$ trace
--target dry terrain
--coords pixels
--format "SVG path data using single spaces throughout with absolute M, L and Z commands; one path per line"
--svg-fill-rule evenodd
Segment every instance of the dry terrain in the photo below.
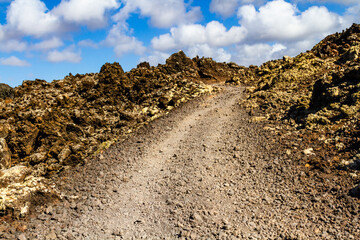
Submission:
M 168 114 L 148 124 L 122 142 L 114 145 L 95 157 L 87 159 L 85 165 L 64 171 L 58 176 L 53 176 L 62 194 L 61 199 L 46 206 L 41 205 L 31 213 L 29 222 L 19 222 L 8 225 L 0 236 L 7 239 L 188 239 L 360 239 L 359 208 L 360 199 L 349 197 L 348 192 L 352 185 L 351 179 L 340 171 L 324 172 L 306 167 L 301 160 L 313 153 L 305 151 L 308 146 L 281 131 L 273 131 L 261 119 L 250 115 L 240 103 L 244 97 L 244 87 L 224 87 L 223 91 L 211 95 L 207 95 L 182 105 Z M 280 142 L 294 143 L 291 151 Z

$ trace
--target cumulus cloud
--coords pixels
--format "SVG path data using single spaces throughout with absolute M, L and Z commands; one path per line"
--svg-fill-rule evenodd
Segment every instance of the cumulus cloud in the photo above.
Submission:
M 240 2 L 240 0 L 212 0 L 210 6 L 210 10 L 211 12 L 220 14 L 221 16 L 228 17 L 234 14 Z
M 82 60 L 81 56 L 81 52 L 79 50 L 77 51 L 76 52 L 75 47 L 73 44 L 62 51 L 57 50 L 53 50 L 48 53 L 47 60 L 51 62 L 57 63 L 58 62 L 67 62 L 78 63 Z
M 157 37 L 153 38 L 151 42 L 154 49 L 162 51 L 171 50 L 179 48 L 189 47 L 198 44 L 206 44 L 212 47 L 221 47 L 230 45 L 235 44 L 240 42 L 246 37 L 246 31 L 243 27 L 233 26 L 228 31 L 224 25 L 216 21 L 212 21 L 205 26 L 198 24 L 193 24 L 183 25 L 176 27 L 171 28 L 170 33 L 164 34 Z
M 198 56 L 212 57 L 215 61 L 222 62 L 229 62 L 231 59 L 231 54 L 226 51 L 226 50 L 222 48 L 212 47 L 207 44 L 199 44 L 189 47 L 186 51 L 186 53 L 192 58 Z
M 127 30 L 123 28 L 121 24 L 118 24 L 113 26 L 108 35 L 106 39 L 103 43 L 105 45 L 113 47 L 116 54 L 119 57 L 127 53 L 134 53 L 140 55 L 144 53 L 146 49 L 143 45 L 143 43 L 135 38 L 135 37 L 127 35 L 126 31 Z
M 21 52 L 26 50 L 28 45 L 26 42 L 17 40 L 15 39 L 11 39 L 9 40 L 5 40 L 1 42 L 0 43 L 0 51 L 5 52 L 12 52 L 14 51 Z
M 164 64 L 166 60 L 166 59 L 170 57 L 170 54 L 168 53 L 163 52 L 159 51 L 153 51 L 150 55 L 143 57 L 140 58 L 140 62 L 145 62 L 143 61 L 149 62 L 150 65 L 154 66 L 160 63 L 160 64 Z
M 210 4 L 210 12 L 212 12 L 221 15 L 221 16 L 226 18 L 231 16 L 235 14 L 239 6 L 246 4 L 252 4 L 256 6 L 262 4 L 267 1 L 265 0 L 212 0 Z
M 325 3 L 329 3 L 329 2 L 341 4 L 348 5 L 354 4 L 358 4 L 359 2 L 359 0 L 297 0 L 297 2 L 310 2 Z
M 0 23 L 0 41 L 2 41 L 5 37 L 5 35 L 4 30 L 2 25 Z
M 7 58 L 0 58 L 0 65 L 13 66 L 23 67 L 24 66 L 30 66 L 30 63 L 26 62 L 28 61 L 22 60 L 14 56 L 11 56 Z
M 62 26 L 60 21 L 58 17 L 49 11 L 43 2 L 39 0 L 14 0 L 10 5 L 7 14 L 7 27 L 12 30 L 24 35 L 32 36 L 40 38 L 49 34 L 59 32 Z
M 57 37 L 52 37 L 54 38 L 47 39 L 35 44 L 31 47 L 31 49 L 36 50 L 46 51 L 52 49 L 60 47 L 64 45 L 63 41 Z
M 238 11 L 239 23 L 244 27 L 249 30 L 248 39 L 259 41 L 297 41 L 301 39 L 312 37 L 314 35 L 329 33 L 340 28 L 342 21 L 341 17 L 334 13 L 329 12 L 327 8 L 314 6 L 299 14 L 299 12 L 296 6 L 282 0 L 276 0 L 270 2 L 256 10 L 253 5 L 247 5 L 240 7 Z
M 62 0 L 60 4 L 56 8 L 52 10 L 52 13 L 56 14 L 57 16 L 61 16 L 64 20 L 68 22 L 72 22 L 81 25 L 86 25 L 92 29 L 103 27 L 106 23 L 106 19 L 105 15 L 106 11 L 112 9 L 120 7 L 116 0 L 104 0 L 100 1 L 96 0 Z
M 141 0 L 122 0 L 124 7 L 112 18 L 116 21 L 124 23 L 129 18 L 131 13 L 138 13 L 142 16 L 150 18 L 150 25 L 161 28 L 166 28 L 181 24 L 193 23 L 199 20 L 202 16 L 201 12 L 200 7 L 191 7 L 188 11 L 186 5 L 183 0 L 153 0 L 149 1 Z
M 252 64 L 255 65 L 259 65 L 266 61 L 274 59 L 279 58 L 284 55 L 284 50 L 286 50 L 286 46 L 285 46 L 281 44 L 276 44 L 272 45 L 263 43 L 258 43 L 260 44 L 252 44 L 254 45 L 245 44 L 236 46 L 236 50 L 233 54 L 232 59 L 232 61 L 236 62 L 239 64 L 247 66 Z
M 345 27 L 349 27 L 351 23 L 359 23 L 360 21 L 360 2 L 358 5 L 354 5 L 354 6 L 348 8 L 344 16 L 345 22 L 344 20 Z

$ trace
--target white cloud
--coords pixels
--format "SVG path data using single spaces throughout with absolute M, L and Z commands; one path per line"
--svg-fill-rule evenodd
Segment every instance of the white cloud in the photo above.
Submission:
M 51 33 L 55 33 L 59 31 L 62 27 L 59 18 L 50 12 L 42 1 L 38 0 L 14 0 L 10 5 L 7 14 L 7 26 L 10 30 L 14 30 L 24 35 L 39 37 L 42 37 Z
M 344 28 L 347 27 L 351 27 L 349 26 L 353 23 L 359 23 L 360 21 L 360 4 L 353 6 L 348 8 L 344 16 L 345 21 L 344 22 Z
M 31 47 L 31 49 L 36 50 L 46 51 L 52 49 L 60 47 L 64 45 L 63 41 L 62 41 L 58 38 L 57 37 L 53 37 L 53 38 L 45 40 L 35 44 Z
M 47 60 L 51 62 L 67 62 L 78 63 L 82 60 L 80 51 L 75 51 L 75 47 L 76 46 L 72 45 L 62 51 L 54 50 L 49 52 L 48 55 Z
M 216 13 L 221 15 L 221 16 L 226 18 L 231 16 L 235 14 L 239 6 L 246 4 L 252 4 L 256 6 L 263 4 L 267 0 L 212 0 L 210 4 L 210 12 Z
M 231 54 L 226 51 L 226 50 L 222 48 L 212 47 L 207 44 L 198 44 L 190 47 L 186 51 L 188 55 L 192 58 L 193 57 L 199 56 L 212 57 L 215 61 L 222 62 L 229 62 L 231 59 Z
M 11 40 L 5 40 L 1 42 L 0 43 L 0 51 L 5 52 L 11 52 L 16 51 L 21 52 L 26 50 L 28 45 L 27 44 L 26 42 L 21 41 L 13 39 L 9 39 Z
M 69 22 L 73 22 L 82 25 L 86 25 L 92 29 L 103 27 L 106 23 L 106 19 L 105 15 L 106 11 L 112 9 L 120 7 L 116 0 L 100 0 L 102 1 L 96 0 L 62 0 L 58 6 L 52 10 L 52 13 L 62 17 L 65 21 Z
M 324 4 L 327 3 L 331 2 L 340 4 L 349 5 L 354 4 L 358 4 L 359 2 L 359 0 L 298 0 L 295 2 L 316 2 Z
M 240 2 L 239 0 L 212 0 L 210 6 L 210 10 L 211 12 L 220 14 L 221 16 L 228 17 L 234 14 Z
M 286 50 L 286 46 L 279 44 L 271 45 L 263 43 L 259 43 L 261 44 L 255 44 L 251 45 L 247 44 L 241 45 L 236 46 L 236 50 L 233 55 L 232 57 L 232 61 L 239 63 L 238 64 L 247 66 L 252 64 L 253 65 L 259 65 L 266 61 L 274 59 L 279 58 L 284 55 L 284 50 Z
M 157 37 L 153 38 L 151 42 L 154 49 L 162 51 L 171 50 L 188 47 L 198 44 L 206 44 L 212 47 L 222 47 L 227 46 L 241 42 L 245 38 L 246 34 L 246 29 L 238 26 L 234 26 L 227 30 L 224 25 L 216 21 L 212 21 L 205 26 L 198 24 L 180 25 L 182 26 L 171 28 L 170 33 L 164 34 Z
M 118 24 L 113 26 L 108 35 L 105 41 L 103 41 L 103 44 L 109 46 L 114 47 L 114 50 L 117 56 L 120 57 L 125 54 L 128 53 L 134 53 L 140 55 L 144 53 L 146 49 L 143 45 L 143 43 L 132 36 L 128 36 L 126 33 L 126 29 L 125 29 L 120 25 L 122 24 Z
M 5 35 L 4 30 L 2 25 L 0 23 L 0 41 L 2 41 L 5 37 Z
M 155 37 L 151 40 L 152 46 L 155 49 L 162 51 L 164 51 L 172 49 L 176 49 L 178 45 L 177 44 L 173 36 L 168 33 L 164 34 L 159 36 L 160 37 Z
M 145 0 L 122 0 L 124 7 L 114 16 L 114 20 L 123 23 L 128 19 L 131 13 L 138 13 L 142 16 L 150 18 L 150 25 L 161 28 L 166 28 L 181 24 L 192 23 L 196 22 L 202 18 L 200 7 L 191 7 L 188 12 L 184 0 L 153 0 L 149 1 Z
M 20 66 L 18 67 L 26 66 L 30 66 L 30 63 L 26 62 L 28 61 L 22 60 L 14 56 L 11 56 L 7 58 L 0 58 L 0 63 L 1 65 L 12 66 Z
M 318 7 L 314 6 L 299 14 L 299 10 L 293 5 L 282 0 L 277 0 L 269 2 L 257 11 L 253 5 L 248 5 L 240 7 L 238 11 L 239 23 L 249 31 L 248 37 L 249 41 L 297 41 L 306 38 L 313 37 L 320 34 L 329 33 L 340 28 L 342 21 L 341 17 L 334 13 L 329 12 L 326 7 Z
M 143 61 L 149 62 L 150 65 L 154 66 L 160 63 L 160 64 L 164 64 L 166 60 L 166 59 L 170 57 L 170 55 L 169 53 L 165 53 L 160 51 L 155 51 L 150 55 L 145 57 L 141 57 L 140 60 L 140 62 L 145 62 Z
M 208 23 L 206 27 L 206 36 L 210 45 L 213 46 L 226 46 L 237 43 L 241 42 L 245 37 L 247 33 L 247 31 L 244 27 L 234 26 L 232 27 L 227 31 L 224 25 L 216 21 L 211 21 L 213 22 Z

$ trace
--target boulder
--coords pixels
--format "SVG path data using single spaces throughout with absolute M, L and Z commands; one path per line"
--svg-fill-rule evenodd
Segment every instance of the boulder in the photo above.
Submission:
M 354 197 L 360 198 L 360 185 L 359 183 L 356 187 L 352 188 L 349 192 L 350 195 Z
M 24 181 L 25 177 L 29 175 L 31 171 L 30 170 L 30 169 L 24 166 L 15 166 L 8 169 L 2 170 L 0 172 L 0 188 L 2 188 L 6 187 L 11 184 L 18 183 Z

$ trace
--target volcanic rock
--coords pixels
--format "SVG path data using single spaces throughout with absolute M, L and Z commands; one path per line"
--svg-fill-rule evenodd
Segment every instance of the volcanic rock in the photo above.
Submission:
M 1 83 L 0 84 L 0 99 L 3 99 L 10 98 L 10 99 L 14 97 L 14 93 L 13 88 L 12 89 L 9 85 Z
M 314 150 L 321 149 L 322 153 L 317 160 L 321 165 L 326 164 L 333 167 L 339 165 L 341 159 L 351 158 L 359 152 L 360 142 L 359 137 L 360 97 L 360 62 L 359 58 L 360 40 L 360 25 L 354 24 L 345 31 L 328 36 L 312 49 L 293 58 L 288 57 L 278 60 L 266 62 L 256 70 L 255 88 L 249 92 L 249 97 L 244 103 L 251 113 L 258 108 L 271 120 L 287 123 L 296 128 L 294 130 L 301 131 L 301 136 L 308 141 L 315 141 L 317 146 Z M 320 140 L 317 134 L 327 137 Z
M 172 55 L 165 64 L 157 67 L 152 67 L 147 63 L 140 63 L 137 68 L 125 73 L 119 63 L 105 63 L 101 68 L 99 73 L 69 75 L 61 80 L 56 80 L 50 83 L 39 79 L 32 81 L 24 81 L 22 85 L 13 89 L 6 85 L 0 85 L 0 164 L 5 174 L 9 167 L 22 165 L 27 166 L 26 171 L 28 177 L 3 180 L 0 185 L 0 191 L 11 194 L 2 200 L 5 205 L 4 209 L 13 208 L 19 209 L 26 205 L 17 203 L 17 198 L 24 200 L 34 192 L 53 192 L 52 188 L 44 181 L 43 176 L 50 176 L 57 173 L 66 167 L 84 164 L 87 157 L 95 153 L 100 153 L 117 141 L 123 139 L 126 135 L 150 121 L 163 115 L 178 105 L 202 94 L 213 91 L 213 87 L 204 84 L 201 82 L 216 81 L 233 77 L 241 68 L 234 64 L 229 65 L 225 63 L 221 64 L 215 63 L 212 59 L 204 58 L 192 60 L 181 51 Z M 28 186 L 27 191 L 14 190 L 14 184 Z M 38 184 L 30 179 L 40 179 Z M 19 168 L 10 168 L 14 170 Z

